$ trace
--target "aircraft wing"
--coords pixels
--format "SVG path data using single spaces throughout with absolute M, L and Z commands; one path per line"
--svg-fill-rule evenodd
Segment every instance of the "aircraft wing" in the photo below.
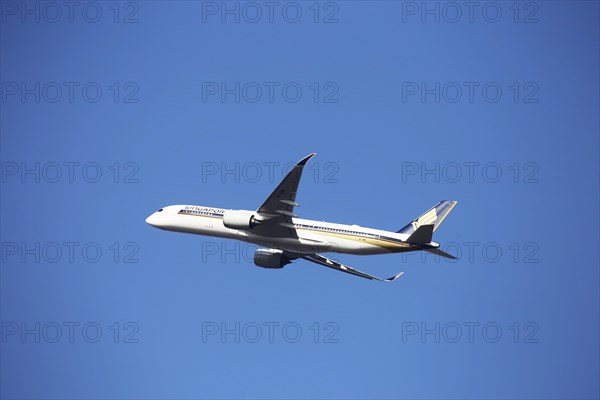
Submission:
M 299 206 L 295 201 L 301 176 L 305 165 L 316 153 L 311 153 L 298 162 L 296 166 L 292 169 L 262 205 L 258 208 L 257 213 L 261 221 L 259 225 L 254 228 L 255 233 L 267 236 L 297 238 L 297 234 L 293 226 L 292 217 L 297 217 L 294 213 L 294 207 Z
M 383 281 L 390 282 L 395 280 L 404 274 L 404 272 L 401 272 L 389 278 L 385 279 L 374 276 L 360 271 L 318 254 L 312 255 L 304 255 L 300 257 L 302 258 L 324 266 L 330 268 L 343 272 L 358 276 L 366 279 Z

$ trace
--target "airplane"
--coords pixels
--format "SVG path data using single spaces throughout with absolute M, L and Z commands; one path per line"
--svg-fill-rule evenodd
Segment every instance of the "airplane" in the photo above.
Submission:
M 193 205 L 172 205 L 161 208 L 149 216 L 145 221 L 150 225 L 164 230 L 239 240 L 264 247 L 256 250 L 254 256 L 254 264 L 260 268 L 279 269 L 297 259 L 303 259 L 339 271 L 372 280 L 391 282 L 402 276 L 403 271 L 385 279 L 365 273 L 319 254 L 323 252 L 327 252 L 362 255 L 388 254 L 423 250 L 448 258 L 457 258 L 440 250 L 439 244 L 432 241 L 432 235 L 456 205 L 457 201 L 441 201 L 414 220 L 396 232 L 367 228 L 356 225 L 349 225 L 301 219 L 294 213 L 294 208 L 299 206 L 295 199 L 304 166 L 317 153 L 311 153 L 298 162 L 261 206 L 255 211 L 226 209 Z

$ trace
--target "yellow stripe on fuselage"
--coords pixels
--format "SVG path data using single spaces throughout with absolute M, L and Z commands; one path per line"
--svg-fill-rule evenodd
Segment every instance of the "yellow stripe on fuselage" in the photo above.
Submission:
M 404 248 L 411 247 L 408 243 L 401 243 L 381 238 L 375 238 L 365 237 L 342 233 L 325 231 L 307 228 L 300 227 L 296 229 L 316 232 L 318 234 L 335 237 L 347 240 L 357 241 L 362 243 L 366 243 L 384 248 Z

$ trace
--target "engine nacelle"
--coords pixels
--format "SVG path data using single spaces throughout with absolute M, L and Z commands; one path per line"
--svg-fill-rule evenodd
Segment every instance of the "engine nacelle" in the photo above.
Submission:
M 284 255 L 283 251 L 275 249 L 257 249 L 254 256 L 254 261 L 255 265 L 264 268 L 283 268 L 287 263 L 288 265 L 291 261 Z
M 223 219 L 223 223 L 225 227 L 232 229 L 240 229 L 245 230 L 250 229 L 255 226 L 258 222 L 252 213 L 248 211 L 238 210 L 229 210 L 224 212 Z

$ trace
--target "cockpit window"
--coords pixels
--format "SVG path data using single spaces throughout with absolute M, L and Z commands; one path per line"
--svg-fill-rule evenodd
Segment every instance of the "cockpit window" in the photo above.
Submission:
M 157 212 L 162 212 L 163 211 L 162 207 L 161 209 L 157 210 Z

